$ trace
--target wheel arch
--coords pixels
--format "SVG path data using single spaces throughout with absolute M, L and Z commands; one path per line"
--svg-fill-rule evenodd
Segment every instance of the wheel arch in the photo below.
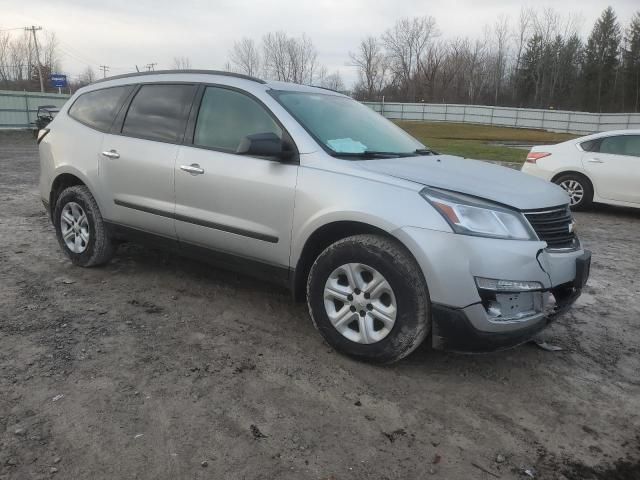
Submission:
M 551 179 L 551 182 L 555 183 L 556 180 L 561 177 L 567 175 L 576 175 L 585 178 L 595 193 L 595 189 L 594 184 L 590 177 L 585 172 L 577 170 L 564 170 L 554 174 Z
M 564 170 L 560 172 L 555 173 L 550 180 L 552 183 L 556 183 L 556 180 L 563 176 L 568 175 L 573 175 L 584 178 L 590 188 L 593 195 L 592 201 L 599 199 L 595 184 L 589 175 L 585 171 L 574 169 L 571 170 Z
M 81 172 L 74 169 L 68 169 L 64 169 L 56 172 L 50 188 L 49 199 L 50 209 L 52 213 L 55 208 L 55 204 L 60 193 L 65 189 L 71 186 L 79 185 L 86 186 L 94 197 L 98 201 L 95 195 L 94 190 L 86 178 Z
M 306 240 L 296 263 L 291 280 L 291 288 L 294 299 L 301 302 L 306 299 L 306 284 L 308 275 L 312 265 L 317 257 L 329 246 L 337 241 L 354 235 L 369 234 L 379 235 L 394 240 L 403 247 L 414 261 L 419 265 L 413 254 L 407 246 L 396 237 L 384 229 L 365 222 L 346 220 L 337 220 L 323 225 L 317 228 Z

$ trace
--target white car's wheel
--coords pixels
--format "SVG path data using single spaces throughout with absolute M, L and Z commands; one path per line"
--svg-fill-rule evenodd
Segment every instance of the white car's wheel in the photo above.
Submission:
M 575 173 L 568 173 L 559 176 L 552 181 L 564 189 L 568 193 L 570 200 L 570 208 L 573 210 L 581 210 L 587 208 L 592 204 L 593 198 L 593 189 L 589 180 L 583 175 Z

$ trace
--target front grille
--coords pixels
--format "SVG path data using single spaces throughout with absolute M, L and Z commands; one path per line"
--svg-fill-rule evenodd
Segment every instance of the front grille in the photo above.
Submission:
M 541 241 L 547 241 L 548 248 L 553 249 L 573 249 L 579 246 L 578 240 L 573 230 L 574 225 L 572 216 L 568 207 L 564 207 L 538 211 L 523 212 Z

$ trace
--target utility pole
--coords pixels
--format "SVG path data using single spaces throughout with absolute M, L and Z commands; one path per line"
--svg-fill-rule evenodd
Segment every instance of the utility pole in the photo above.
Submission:
M 103 72 L 103 78 L 106 78 L 106 74 L 109 70 L 109 67 L 105 65 L 100 65 L 100 67 L 99 67 Z
M 146 65 L 147 71 L 153 71 L 155 70 L 154 66 L 158 64 L 156 63 L 150 63 Z
M 24 27 L 24 31 L 30 31 L 33 37 L 36 56 L 36 59 L 39 77 L 40 86 L 41 92 L 44 92 L 44 84 L 41 65 L 39 55 L 39 50 L 37 41 L 36 32 L 42 29 L 42 27 L 30 26 L 32 27 Z

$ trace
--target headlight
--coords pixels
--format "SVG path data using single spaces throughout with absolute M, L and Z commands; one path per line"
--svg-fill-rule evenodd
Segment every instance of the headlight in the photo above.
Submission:
M 523 215 L 518 212 L 493 203 L 462 194 L 426 187 L 420 193 L 445 219 L 456 233 L 487 237 L 520 240 L 533 240 L 538 239 Z

